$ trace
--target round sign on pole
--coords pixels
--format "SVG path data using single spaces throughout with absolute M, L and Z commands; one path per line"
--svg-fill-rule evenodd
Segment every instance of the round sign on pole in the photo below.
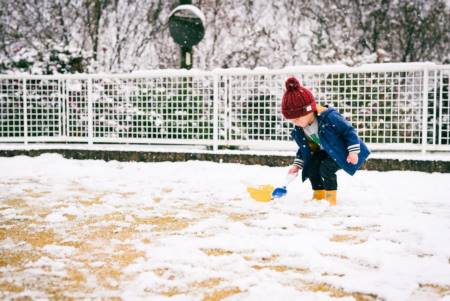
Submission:
M 192 66 L 192 47 L 200 42 L 204 36 L 205 32 L 204 26 L 205 22 L 204 14 L 196 7 L 192 5 L 179 5 L 169 14 L 169 27 L 170 33 L 175 42 L 181 47 L 181 68 L 185 68 L 190 69 Z
M 181 46 L 187 47 L 191 47 L 197 44 L 201 41 L 204 36 L 205 31 L 204 28 L 205 18 L 202 12 L 196 7 L 192 5 L 180 5 L 175 8 L 170 14 L 169 19 L 169 25 L 170 33 L 175 42 Z

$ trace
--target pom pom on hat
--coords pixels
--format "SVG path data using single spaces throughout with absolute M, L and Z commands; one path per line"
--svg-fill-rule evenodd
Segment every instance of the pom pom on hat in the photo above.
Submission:
M 311 92 L 300 84 L 300 83 L 295 77 L 291 77 L 286 80 L 285 84 L 286 90 L 284 93 L 282 100 L 282 112 L 283 116 L 287 119 L 292 119 L 300 117 L 308 114 L 308 113 L 316 111 L 316 102 Z
M 301 85 L 300 84 L 298 80 L 294 77 L 291 77 L 287 79 L 285 83 L 286 89 L 286 90 L 291 91 L 297 90 Z

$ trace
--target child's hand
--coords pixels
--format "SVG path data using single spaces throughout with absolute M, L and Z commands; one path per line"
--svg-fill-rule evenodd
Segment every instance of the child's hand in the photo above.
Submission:
M 358 153 L 351 152 L 348 154 L 347 161 L 349 163 L 350 163 L 354 165 L 358 163 Z
M 296 165 L 292 165 L 288 172 L 288 174 L 294 174 L 298 173 L 298 172 L 300 168 Z

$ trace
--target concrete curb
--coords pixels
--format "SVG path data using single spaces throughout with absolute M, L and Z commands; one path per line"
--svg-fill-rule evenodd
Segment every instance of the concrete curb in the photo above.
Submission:
M 10 157 L 22 155 L 34 157 L 46 153 L 57 153 L 66 158 L 73 159 L 95 159 L 109 161 L 113 160 L 120 161 L 152 162 L 173 161 L 171 162 L 193 160 L 208 161 L 228 163 L 237 163 L 251 165 L 282 166 L 287 166 L 292 164 L 293 157 L 280 155 L 230 154 L 182 152 L 132 151 L 106 150 L 82 150 L 56 149 L 12 150 L 0 150 L 0 157 Z M 405 160 L 381 158 L 371 158 L 363 165 L 362 169 L 383 171 L 402 170 L 430 172 L 450 173 L 450 161 L 432 160 Z

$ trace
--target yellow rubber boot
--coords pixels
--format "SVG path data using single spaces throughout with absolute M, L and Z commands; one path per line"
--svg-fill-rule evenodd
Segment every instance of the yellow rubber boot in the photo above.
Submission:
M 312 199 L 315 200 L 320 200 L 324 199 L 325 195 L 325 190 L 313 190 L 313 195 Z
M 336 204 L 337 195 L 337 191 L 335 190 L 325 190 L 324 193 L 324 199 L 329 202 L 331 206 L 335 206 Z

